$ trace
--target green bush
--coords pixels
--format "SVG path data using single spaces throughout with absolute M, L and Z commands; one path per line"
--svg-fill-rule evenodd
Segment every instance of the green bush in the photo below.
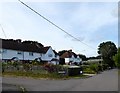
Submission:
M 26 71 L 30 70 L 31 66 L 29 63 L 24 63 L 23 65 L 23 69 Z
M 47 71 L 51 73 L 58 73 L 56 72 L 66 70 L 66 67 L 65 67 L 61 65 L 55 65 L 51 64 L 47 64 L 44 66 Z
M 98 66 L 97 64 L 91 64 L 90 67 L 90 69 L 96 72 L 97 73 L 98 73 L 98 69 L 99 71 Z
M 83 72 L 84 73 L 91 74 L 95 74 L 96 72 L 91 69 L 89 68 L 91 67 L 88 67 L 84 69 Z
M 39 63 L 40 62 L 34 61 L 32 61 L 32 65 L 38 65 Z
M 6 71 L 5 70 L 5 67 L 6 65 L 3 61 L 2 64 L 2 72 Z
M 109 67 L 108 64 L 103 64 L 102 66 L 103 70 L 109 69 L 107 68 Z
M 81 66 L 84 71 L 87 67 L 88 68 L 90 67 L 88 65 L 83 65 Z
M 87 73 L 91 74 L 98 73 L 100 71 L 102 71 L 102 66 L 98 64 L 89 64 L 91 65 L 86 65 L 82 66 L 83 70 L 83 73 Z
M 99 63 L 98 67 L 98 71 L 103 71 L 103 68 Z

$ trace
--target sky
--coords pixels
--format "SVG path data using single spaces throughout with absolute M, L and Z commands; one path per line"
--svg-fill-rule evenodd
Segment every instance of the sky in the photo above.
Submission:
M 45 17 L 72 35 L 80 40 L 81 41 L 78 41 L 74 39 L 42 18 L 26 7 L 19 2 L 20 1 L 16 1 L 14 2 L 1 2 L 0 5 L 0 23 L 2 27 L 0 28 L 0 38 L 13 39 L 17 39 L 28 40 L 37 41 L 41 43 L 45 46 L 53 46 L 51 47 L 57 51 L 57 52 L 61 50 L 68 50 L 72 49 L 76 54 L 83 54 L 87 56 L 88 57 L 93 56 L 97 56 L 98 47 L 100 43 L 108 41 L 112 41 L 114 43 L 118 46 L 118 3 L 116 2 L 37 2 L 29 2 L 31 1 L 25 2 L 25 3 L 31 7 Z M 2 30 L 3 27 L 3 29 L 5 33 L 5 36 Z M 21 0 L 21 1 L 25 1 L 26 0 Z

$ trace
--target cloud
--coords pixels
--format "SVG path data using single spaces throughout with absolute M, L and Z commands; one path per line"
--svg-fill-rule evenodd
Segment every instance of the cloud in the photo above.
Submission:
M 120 13 L 120 9 L 118 8 L 116 8 L 112 10 L 111 15 L 114 17 L 118 18 L 118 13 Z M 119 10 L 118 11 L 118 9 L 119 9 Z
M 71 19 L 73 20 L 70 20 L 74 23 L 75 23 L 80 27 L 81 31 L 92 32 L 96 31 L 103 26 L 108 24 L 113 23 L 117 21 L 117 19 L 112 16 L 111 13 L 111 12 L 114 7 L 113 5 L 115 5 L 110 3 L 103 4 L 105 3 L 85 3 L 85 4 L 83 3 L 77 10 L 72 13 L 73 14 Z M 96 6 L 93 5 L 96 4 Z
M 19 38 L 25 40 L 33 40 L 38 41 L 45 45 L 49 45 L 51 46 L 58 51 L 64 49 L 68 50 L 72 48 L 78 53 L 82 51 L 80 50 L 86 50 L 81 53 L 84 53 L 88 56 L 93 55 L 97 55 L 96 51 L 97 49 L 98 43 L 98 39 L 100 41 L 107 38 L 106 33 L 109 33 L 107 29 L 105 34 L 102 35 L 104 36 L 99 37 L 100 32 L 99 30 L 105 31 L 102 28 L 107 26 L 108 28 L 116 23 L 117 19 L 111 14 L 113 9 L 115 9 L 116 4 L 110 3 L 83 3 L 41 3 L 33 3 L 27 2 L 28 6 L 29 5 L 50 20 L 74 36 L 79 39 L 83 42 L 94 48 L 95 51 L 89 47 L 80 42 L 76 41 L 72 38 L 67 35 L 63 32 L 46 21 L 24 6 L 19 3 L 3 3 L 2 14 L 5 16 L 2 16 L 3 21 L 2 22 L 3 27 L 6 33 L 8 38 Z M 0 37 L 5 37 L 1 33 Z
M 20 1 L 29 2 L 116 2 L 116 3 L 120 1 L 118 0 L 65 0 L 67 1 L 63 0 L 33 0 L 35 1 L 31 0 L 22 0 Z M 0 2 L 18 2 L 15 0 L 1 0 Z

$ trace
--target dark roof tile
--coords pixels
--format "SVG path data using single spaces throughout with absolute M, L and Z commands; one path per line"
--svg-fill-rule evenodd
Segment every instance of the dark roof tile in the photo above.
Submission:
M 58 54 L 54 49 L 53 52 L 56 54 L 54 55 L 58 55 Z
M 73 55 L 76 59 L 77 55 L 76 53 L 75 55 L 75 53 L 71 51 L 68 51 L 64 53 L 59 57 L 62 58 L 71 58 L 72 56 Z
M 7 49 L 17 50 L 22 51 L 32 52 L 41 53 L 46 53 L 50 47 L 51 46 L 46 47 L 45 48 L 42 44 L 35 41 L 23 41 L 22 43 L 20 39 L 16 40 L 10 39 L 2 39 L 2 48 Z

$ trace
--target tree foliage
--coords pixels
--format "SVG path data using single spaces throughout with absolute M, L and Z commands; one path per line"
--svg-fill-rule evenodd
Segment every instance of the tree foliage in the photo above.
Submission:
M 88 57 L 86 58 L 87 60 L 92 59 L 101 59 L 101 56 L 95 56 L 97 57 L 93 56 L 92 57 Z
M 113 56 L 117 53 L 117 48 L 115 44 L 113 42 L 110 41 L 101 43 L 100 44 L 98 47 L 98 54 L 100 54 L 103 59 L 104 63 L 109 65 L 111 67 L 115 66 L 115 64 L 113 60 Z
M 119 46 L 117 54 L 114 56 L 113 57 L 114 62 L 115 60 L 115 64 L 119 69 L 120 67 L 120 48 Z
M 86 61 L 87 60 L 86 56 L 82 54 L 78 54 L 81 59 L 82 57 L 82 61 Z

